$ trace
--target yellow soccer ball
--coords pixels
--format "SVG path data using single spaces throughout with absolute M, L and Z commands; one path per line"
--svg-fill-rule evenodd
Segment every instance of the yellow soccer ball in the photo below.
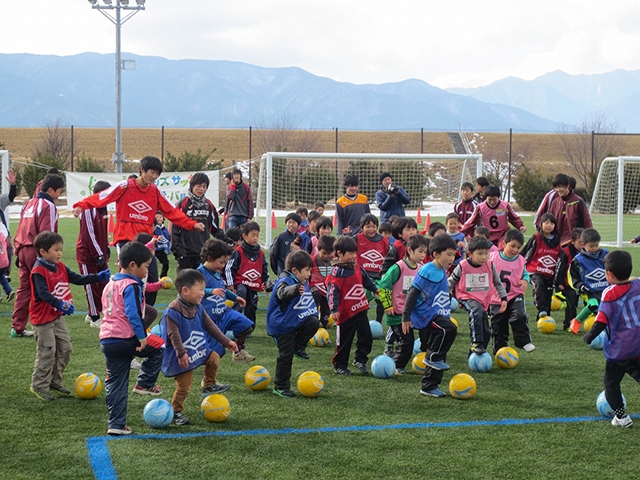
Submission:
M 556 323 L 554 319 L 550 316 L 542 316 L 537 321 L 537 328 L 540 333 L 546 334 L 550 334 L 554 332 L 556 328 Z
M 413 357 L 412 364 L 412 369 L 417 373 L 421 375 L 424 375 L 426 367 L 424 363 L 424 361 L 426 354 L 425 352 L 421 352 L 417 354 Z
M 592 327 L 596 317 L 595 314 L 591 314 L 583 323 L 583 327 L 585 331 L 589 331 Z
M 553 295 L 551 299 L 551 310 L 553 311 L 557 311 L 561 309 L 562 309 L 562 301 L 558 296 L 554 295 Z
M 211 394 L 203 399 L 200 410 L 204 418 L 208 421 L 214 423 L 220 423 L 225 421 L 228 419 L 230 412 L 230 405 L 228 400 L 223 394 Z
M 173 286 L 173 280 L 169 277 L 165 276 L 160 279 L 163 283 L 163 289 L 171 289 Z
M 271 378 L 270 374 L 266 368 L 260 365 L 256 365 L 249 368 L 245 374 L 245 383 L 250 390 L 257 391 L 265 390 L 268 386 L 270 382 Z
M 297 386 L 298 391 L 304 396 L 308 398 L 314 398 L 319 396 L 324 387 L 324 379 L 319 373 L 312 371 L 308 371 L 303 373 L 298 377 Z
M 332 315 L 329 315 L 327 323 L 327 328 L 331 328 L 335 325 L 335 321 Z
M 92 399 L 99 395 L 102 389 L 102 383 L 98 376 L 92 373 L 85 373 L 76 378 L 74 387 L 77 397 L 83 399 Z
M 451 378 L 449 385 L 450 394 L 455 398 L 460 399 L 468 399 L 473 397 L 476 392 L 476 382 L 473 377 L 465 373 L 460 373 Z
M 459 326 L 457 321 L 454 317 L 450 317 L 450 321 L 454 324 L 457 329 Z
M 503 369 L 514 369 L 518 365 L 519 361 L 519 356 L 515 349 L 511 347 L 501 347 L 497 352 L 495 356 L 495 360 L 499 367 Z
M 325 328 L 319 327 L 315 335 L 308 342 L 313 346 L 318 347 L 322 347 L 326 346 L 330 344 L 330 337 L 328 332 Z

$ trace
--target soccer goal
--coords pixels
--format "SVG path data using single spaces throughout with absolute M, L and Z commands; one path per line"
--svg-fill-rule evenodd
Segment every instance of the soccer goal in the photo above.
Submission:
M 334 215 L 335 201 L 344 193 L 343 180 L 346 174 L 356 174 L 359 178 L 359 191 L 368 197 L 373 214 L 379 213 L 375 204 L 375 195 L 380 186 L 379 177 L 383 171 L 389 172 L 397 185 L 402 186 L 410 196 L 412 202 L 405 207 L 407 216 L 415 217 L 420 209 L 422 217 L 427 214 L 444 216 L 451 211 L 454 204 L 460 198 L 460 185 L 466 181 L 473 183 L 482 171 L 482 155 L 427 154 L 327 153 L 270 152 L 262 155 L 259 164 L 258 185 L 256 199 L 256 218 L 265 228 L 260 240 L 269 247 L 274 236 L 284 229 L 284 215 L 303 205 L 311 211 L 318 200 L 326 204 L 325 217 Z M 274 222 L 278 231 L 273 233 Z
M 640 233 L 640 211 L 638 207 L 640 203 L 640 157 L 623 157 L 607 157 L 601 163 L 590 207 L 590 212 L 594 226 L 602 236 L 602 243 L 622 247 L 624 241 L 628 242 Z

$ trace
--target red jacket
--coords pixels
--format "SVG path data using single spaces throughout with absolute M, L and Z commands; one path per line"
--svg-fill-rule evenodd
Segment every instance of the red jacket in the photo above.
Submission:
M 44 231 L 58 232 L 58 215 L 56 207 L 51 198 L 46 193 L 40 192 L 37 197 L 30 200 L 23 208 L 14 241 L 16 256 L 21 248 L 27 246 L 32 246 L 35 238 L 38 234 Z
M 554 195 L 551 200 L 546 211 L 555 215 L 557 228 L 561 244 L 571 241 L 571 233 L 574 228 L 592 228 L 593 224 L 587 207 L 585 201 L 579 196 L 572 191 L 563 198 L 558 195 Z

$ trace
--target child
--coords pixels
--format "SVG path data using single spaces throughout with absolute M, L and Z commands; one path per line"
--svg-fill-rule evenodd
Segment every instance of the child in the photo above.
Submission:
M 0 284 L 7 297 L 5 301 L 10 302 L 15 298 L 15 292 L 11 287 L 7 278 L 10 265 L 10 250 L 11 246 L 10 244 L 11 238 L 8 230 L 4 223 L 0 221 Z
M 384 275 L 390 267 L 405 257 L 407 243 L 410 238 L 417 233 L 417 224 L 414 219 L 407 217 L 400 217 L 391 225 L 393 226 L 392 233 L 395 240 L 393 244 L 389 249 L 388 253 L 383 263 L 381 271 L 381 275 Z
M 272 270 L 276 275 L 280 275 L 284 270 L 285 259 L 291 251 L 293 243 L 299 235 L 297 232 L 298 228 L 301 222 L 300 216 L 296 213 L 291 212 L 285 218 L 286 230 L 275 237 L 269 251 L 269 262 Z
M 494 355 L 500 348 L 508 346 L 509 330 L 510 325 L 513 333 L 515 347 L 523 348 L 527 352 L 531 352 L 536 349 L 532 343 L 528 325 L 528 317 L 526 312 L 524 296 L 529 282 L 529 275 L 525 268 L 525 259 L 520 254 L 524 241 L 524 236 L 520 231 L 512 229 L 505 234 L 505 244 L 502 251 L 492 252 L 489 257 L 498 272 L 507 294 L 507 303 L 506 310 L 499 314 L 500 299 L 496 293 L 492 299 L 490 308 L 491 316 L 491 331 L 493 338 L 493 349 Z
M 372 336 L 367 313 L 369 306 L 364 289 L 378 293 L 378 288 L 363 269 L 356 264 L 358 246 L 356 240 L 352 237 L 343 235 L 337 239 L 334 245 L 334 252 L 338 259 L 326 280 L 327 286 L 327 298 L 330 309 L 337 326 L 336 350 L 332 361 L 335 372 L 340 375 L 351 375 L 348 365 L 349 355 L 354 337 L 357 331 L 356 355 L 353 364 L 364 375 L 369 373 L 366 365 L 372 346 Z
M 402 317 L 402 333 L 408 335 L 413 327 L 418 330 L 422 348 L 425 353 L 425 373 L 422 379 L 420 393 L 425 396 L 442 397 L 447 396 L 438 386 L 442 380 L 444 370 L 448 370 L 450 366 L 445 363 L 446 356 L 456 337 L 457 329 L 450 319 L 450 298 L 447 280 L 446 271 L 453 262 L 455 257 L 456 245 L 452 238 L 447 235 L 440 235 L 430 240 L 429 249 L 433 261 L 423 266 L 414 279 L 406 299 Z
M 331 236 L 333 231 L 333 226 L 332 219 L 328 217 L 322 217 L 317 220 L 316 225 L 317 232 L 318 236 L 318 239 L 324 236 Z
M 31 271 L 32 296 L 29 313 L 36 341 L 36 358 L 30 391 L 43 401 L 55 400 L 50 391 L 66 396 L 72 392 L 63 385 L 62 375 L 70 360 L 72 349 L 70 337 L 63 316 L 74 314 L 74 307 L 68 282 L 79 285 L 108 280 L 111 274 L 108 269 L 97 274 L 80 275 L 72 271 L 60 261 L 63 247 L 63 238 L 57 233 L 46 231 L 35 236 L 34 244 L 38 257 Z
M 636 380 L 640 382 L 640 327 L 637 322 L 637 309 L 635 301 L 640 295 L 640 279 L 629 280 L 632 270 L 632 257 L 628 252 L 621 250 L 610 252 L 604 259 L 604 266 L 606 274 L 606 280 L 612 285 L 606 289 L 602 296 L 602 302 L 592 328 L 584 337 L 585 342 L 589 344 L 606 328 L 607 333 L 604 344 L 604 353 L 606 361 L 604 378 L 605 394 L 606 399 L 615 414 L 611 422 L 613 426 L 625 428 L 632 426 L 632 420 L 626 413 L 620 389 L 620 383 L 626 373 Z
M 488 195 L 486 192 L 487 187 L 490 185 L 489 180 L 485 177 L 477 177 L 475 188 L 476 192 L 473 198 L 479 204 L 485 201 Z
M 306 233 L 308 229 L 308 226 L 307 217 L 309 213 L 307 208 L 305 207 L 298 207 L 295 212 L 300 216 L 301 220 L 301 221 L 297 230 L 299 234 Z
M 318 233 L 317 230 L 317 222 L 321 215 L 314 210 L 307 215 L 308 228 L 306 232 L 310 239 L 310 242 L 306 252 L 310 253 L 313 257 L 317 252 Z
M 481 226 L 479 226 L 475 228 L 474 236 L 479 236 L 484 238 L 489 241 L 490 245 L 491 245 L 490 249 L 490 253 L 496 252 L 500 251 L 496 245 L 492 243 L 489 239 L 490 235 L 490 231 L 487 227 Z
M 566 304 L 565 311 L 565 316 L 563 324 L 563 330 L 567 330 L 570 326 L 571 320 L 576 317 L 578 301 L 578 296 L 575 290 L 569 285 L 569 268 L 573 259 L 581 250 L 583 246 L 581 238 L 583 228 L 574 228 L 571 234 L 571 241 L 563 247 L 559 255 L 555 278 L 555 288 L 564 296 L 564 300 Z
M 553 294 L 553 285 L 557 262 L 561 249 L 560 238 L 557 232 L 556 220 L 552 213 L 546 213 L 541 216 L 540 223 L 540 230 L 530 238 L 521 253 L 527 262 L 527 270 L 531 276 L 531 282 L 533 286 L 534 302 L 538 312 L 537 318 L 546 317 L 551 310 L 551 298 Z
M 314 206 L 314 210 L 316 211 L 322 216 L 324 215 L 325 205 L 325 203 L 320 201 L 317 201 Z
M 396 365 L 396 374 L 403 375 L 407 373 L 405 369 L 413 350 L 414 337 L 412 328 L 406 335 L 402 330 L 402 313 L 408 291 L 427 253 L 429 242 L 424 236 L 417 234 L 410 238 L 407 245 L 405 258 L 393 265 L 389 269 L 378 283 L 380 290 L 380 299 L 385 310 L 384 321 L 388 327 L 386 345 L 388 354 L 390 353 Z M 392 348 L 396 339 L 399 343 L 393 352 Z
M 276 363 L 276 370 L 273 393 L 281 397 L 291 397 L 296 396 L 290 387 L 290 381 L 293 357 L 295 355 L 303 359 L 309 359 L 309 355 L 305 351 L 306 345 L 316 332 L 318 328 L 318 311 L 306 281 L 310 278 L 313 263 L 310 255 L 304 251 L 297 251 L 289 254 L 285 264 L 285 270 L 278 278 L 275 284 L 273 293 L 270 297 L 267 309 L 267 334 L 273 337 L 279 352 Z
M 240 362 L 249 362 L 255 360 L 255 356 L 249 354 L 245 349 L 245 340 L 254 329 L 255 320 L 251 319 L 234 309 L 230 309 L 226 301 L 236 302 L 239 308 L 246 307 L 247 303 L 245 298 L 233 292 L 230 288 L 226 288 L 221 273 L 233 260 L 232 254 L 236 255 L 236 260 L 247 256 L 242 246 L 235 250 L 221 240 L 208 239 L 202 248 L 201 257 L 202 264 L 197 268 L 205 277 L 205 298 L 201 301 L 206 313 L 220 329 L 224 333 L 232 330 L 238 347 L 233 356 L 233 361 Z M 210 342 L 210 346 L 221 358 L 225 353 L 225 346 L 213 338 Z M 248 222 L 241 226 L 247 229 L 254 228 L 255 222 Z M 266 270 L 266 261 L 263 257 L 263 270 Z M 238 288 L 246 293 L 252 292 L 251 290 Z M 242 249 L 242 253 L 238 253 L 238 249 Z M 252 237 L 251 233 L 248 237 Z M 229 285 L 233 285 L 232 281 Z
M 168 256 L 171 252 L 171 244 L 168 230 L 164 225 L 165 218 L 162 212 L 158 211 L 155 216 L 155 223 L 153 235 L 158 239 L 156 244 L 155 253 L 156 259 L 162 266 L 160 278 L 164 277 L 167 275 L 169 268 L 169 261 Z
M 447 214 L 445 221 L 445 225 L 447 230 L 447 234 L 453 238 L 457 245 L 457 252 L 456 259 L 453 264 L 455 266 L 464 258 L 467 245 L 466 238 L 464 234 L 459 231 L 460 222 L 459 221 L 460 218 L 458 214 L 454 212 Z
M 268 267 L 265 255 L 259 244 L 260 226 L 256 221 L 244 223 L 241 228 L 243 241 L 240 246 L 236 248 L 226 266 L 225 271 L 225 282 L 237 295 L 245 300 L 244 315 L 252 321 L 255 329 L 256 313 L 258 306 L 258 292 L 264 291 L 266 283 L 269 279 Z M 234 309 L 241 310 L 239 303 Z
M 326 298 L 327 292 L 325 280 L 331 270 L 335 238 L 330 236 L 324 236 L 318 240 L 318 253 L 312 257 L 313 264 L 309 283 L 310 289 L 319 311 L 320 315 L 319 320 L 323 327 L 327 329 L 330 311 Z
M 210 343 L 199 341 L 207 334 L 231 351 L 237 351 L 237 345 L 229 339 L 224 334 L 206 313 L 201 303 L 205 293 L 205 277 L 200 271 L 192 269 L 182 269 L 177 274 L 175 284 L 178 295 L 177 299 L 171 302 L 163 315 L 161 322 L 162 337 L 167 348 L 162 363 L 162 371 L 165 376 L 174 378 L 176 386 L 171 402 L 174 413 L 173 423 L 177 425 L 185 425 L 189 423 L 188 417 L 183 413 L 185 400 L 191 391 L 192 385 L 193 370 L 204 364 L 204 373 L 201 390 L 203 396 L 226 391 L 230 386 L 218 383 L 216 379 L 221 357 L 211 348 Z
M 337 230 L 338 235 L 354 235 L 360 232 L 359 222 L 363 215 L 370 212 L 368 201 L 366 196 L 358 192 L 359 184 L 359 180 L 357 176 L 352 174 L 347 174 L 344 180 L 345 194 L 336 200 L 336 206 Z
M 522 232 L 526 232 L 526 227 L 523 222 L 508 202 L 500 199 L 501 192 L 499 187 L 494 185 L 488 185 L 485 190 L 486 198 L 484 202 L 480 203 L 469 220 L 461 227 L 461 232 L 470 236 L 477 225 L 481 224 L 490 229 L 490 240 L 500 248 L 501 248 L 504 236 L 510 228 L 509 223 Z
M 391 239 L 393 238 L 392 233 L 392 226 L 390 222 L 381 222 L 378 231 L 384 238 L 386 238 L 388 242 L 389 240 L 389 244 L 392 245 L 392 243 Z
M 368 275 L 375 282 L 382 277 L 381 273 L 382 265 L 389 250 L 389 246 L 388 242 L 382 235 L 377 232 L 378 226 L 378 218 L 374 215 L 370 213 L 363 215 L 360 221 L 360 226 L 361 232 L 355 236 L 358 244 L 358 252 L 356 262 Z M 384 309 L 381 302 L 377 300 L 377 305 L 376 320 L 381 323 L 384 315 Z M 373 299 L 373 296 L 368 295 L 369 302 Z
M 587 304 L 576 317 L 570 323 L 570 331 L 577 334 L 583 321 L 592 313 L 597 311 L 602 293 L 609 284 L 606 279 L 606 272 L 604 268 L 604 257 L 609 253 L 607 249 L 599 249 L 599 243 L 601 239 L 599 232 L 592 228 L 588 228 L 582 231 L 581 238 L 584 246 L 580 253 L 572 260 L 570 268 L 570 274 L 573 287 L 579 294 L 585 294 L 587 297 Z
M 469 321 L 471 342 L 470 353 L 481 355 L 485 352 L 490 340 L 491 332 L 488 320 L 488 312 L 491 301 L 496 291 L 500 301 L 500 307 L 498 313 L 503 313 L 507 306 L 507 294 L 505 288 L 495 267 L 489 259 L 489 242 L 481 237 L 473 237 L 469 243 L 469 258 L 461 261 L 450 276 L 448 281 L 449 287 L 460 304 L 469 313 Z
M 120 270 L 105 287 L 102 300 L 105 314 L 100 329 L 100 347 L 105 357 L 107 373 L 105 382 L 106 392 L 106 400 L 109 416 L 107 434 L 112 435 L 128 435 L 132 433 L 130 427 L 126 426 L 126 419 L 130 365 L 134 356 L 143 357 L 136 383 L 133 389 L 133 394 L 157 396 L 162 393 L 162 387 L 155 383 L 161 368 L 165 349 L 161 338 L 150 334 L 148 339 L 142 320 L 143 290 L 143 282 L 152 258 L 152 253 L 146 246 L 138 242 L 129 242 L 122 247 L 118 258 Z
M 464 182 L 461 186 L 461 194 L 462 200 L 458 202 L 454 205 L 454 211 L 459 217 L 459 221 L 462 225 L 472 216 L 478 204 L 474 197 L 473 186 L 470 182 Z
M 232 227 L 226 230 L 225 234 L 228 239 L 232 242 L 233 242 L 232 246 L 239 247 L 242 241 L 242 236 L 241 227 L 237 227 Z

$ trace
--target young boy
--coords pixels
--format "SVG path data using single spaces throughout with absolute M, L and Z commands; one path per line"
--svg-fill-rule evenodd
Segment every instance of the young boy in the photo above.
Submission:
M 391 225 L 393 226 L 392 233 L 395 240 L 389 250 L 382 266 L 381 275 L 384 275 L 390 267 L 405 257 L 407 243 L 410 238 L 417 233 L 417 224 L 414 219 L 407 217 L 400 217 Z
M 260 225 L 256 222 L 252 221 L 242 225 L 242 244 L 236 248 L 227 264 L 225 269 L 226 285 L 240 297 L 245 300 L 244 315 L 253 322 L 255 329 L 256 313 L 258 306 L 258 292 L 264 291 L 266 283 L 269 279 L 268 267 L 265 255 L 259 244 Z M 238 304 L 234 309 L 239 311 L 243 308 Z
M 565 316 L 563 324 L 563 330 L 567 330 L 570 326 L 571 320 L 577 316 L 578 296 L 575 290 L 569 285 L 569 268 L 573 259 L 581 250 L 583 246 L 581 238 L 583 228 L 574 228 L 571 234 L 571 241 L 563 247 L 558 258 L 558 262 L 554 281 L 556 290 L 564 296 L 564 300 L 566 304 L 565 311 Z
M 300 216 L 301 220 L 301 221 L 297 230 L 299 234 L 306 233 L 308 230 L 308 223 L 307 219 L 309 212 L 307 208 L 302 206 L 297 208 L 296 209 L 296 213 Z
M 570 270 L 570 275 L 573 287 L 580 295 L 585 294 L 587 297 L 587 304 L 575 318 L 571 320 L 569 330 L 575 334 L 577 334 L 583 321 L 587 319 L 590 314 L 597 312 L 602 293 L 609 285 L 606 279 L 606 272 L 604 266 L 604 258 L 609 253 L 607 249 L 600 249 L 599 244 L 601 237 L 597 230 L 592 228 L 588 228 L 582 231 L 581 238 L 584 246 L 580 253 L 572 260 Z
M 461 186 L 461 194 L 462 200 L 458 202 L 454 205 L 454 212 L 458 214 L 460 223 L 463 224 L 472 216 L 478 204 L 474 197 L 473 186 L 470 182 L 464 182 Z
M 390 245 L 392 245 L 392 226 L 390 222 L 382 222 L 379 227 L 378 232 L 385 238 L 386 238 Z
M 613 426 L 625 428 L 632 426 L 632 419 L 626 413 L 620 389 L 620 383 L 626 373 L 636 380 L 640 381 L 640 329 L 637 320 L 637 309 L 635 300 L 640 296 L 640 279 L 629 280 L 632 270 L 632 257 L 627 251 L 617 250 L 608 254 L 604 260 L 606 279 L 611 286 L 604 290 L 600 307 L 593 326 L 584 337 L 585 342 L 589 344 L 606 328 L 607 333 L 604 344 L 604 353 L 606 361 L 604 381 L 606 399 L 615 414 L 611 422 Z
M 254 214 L 253 209 L 253 202 L 249 185 L 243 182 L 243 176 L 242 171 L 238 168 L 233 168 L 232 172 L 232 180 L 228 186 L 226 204 L 225 210 L 227 215 L 226 228 L 240 226 L 252 219 Z
M 485 190 L 486 198 L 484 202 L 480 203 L 469 220 L 461 227 L 461 232 L 466 235 L 471 236 L 475 227 L 481 224 L 490 229 L 490 241 L 494 243 L 498 248 L 501 248 L 504 236 L 510 228 L 509 223 L 522 232 L 526 232 L 526 227 L 521 219 L 513 209 L 509 203 L 500 199 L 501 192 L 499 187 L 494 185 L 488 185 Z
M 405 258 L 390 267 L 386 273 L 378 283 L 380 291 L 380 299 L 385 310 L 384 321 L 388 328 L 386 345 L 388 354 L 390 353 L 396 365 L 396 374 L 403 375 L 407 373 L 405 369 L 413 350 L 414 337 L 412 328 L 406 335 L 402 330 L 402 314 L 407 294 L 416 275 L 427 253 L 429 242 L 424 236 L 417 234 L 410 238 L 407 245 Z M 397 347 L 392 350 L 393 344 L 395 340 L 399 341 Z
M 255 360 L 255 356 L 249 354 L 245 349 L 246 338 L 254 329 L 255 320 L 250 319 L 238 311 L 229 307 L 225 301 L 235 302 L 239 308 L 246 307 L 247 303 L 245 298 L 233 292 L 230 288 L 226 288 L 221 273 L 231 262 L 232 255 L 239 252 L 221 240 L 208 239 L 202 248 L 201 257 L 202 264 L 197 268 L 205 276 L 205 298 L 201 301 L 206 313 L 220 329 L 224 333 L 232 330 L 238 347 L 233 356 L 233 361 L 240 362 L 249 362 Z M 210 342 L 212 348 L 221 358 L 225 353 L 225 346 L 213 338 Z M 242 224 L 242 228 L 252 229 L 254 221 Z M 244 250 L 238 256 L 245 254 Z
M 157 260 L 162 266 L 160 276 L 161 278 L 167 275 L 169 268 L 169 261 L 168 256 L 171 252 L 170 234 L 167 228 L 164 224 L 165 219 L 161 211 L 157 211 L 155 217 L 155 221 L 153 234 L 157 239 L 155 251 L 155 256 Z
M 460 223 L 460 218 L 458 214 L 453 211 L 446 216 L 445 223 L 448 235 L 452 237 L 457 245 L 457 251 L 456 258 L 453 265 L 455 266 L 465 257 L 465 251 L 467 247 L 466 236 L 459 231 Z
M 443 234 L 430 240 L 429 251 L 433 260 L 421 268 L 414 279 L 406 299 L 402 317 L 402 333 L 408 335 L 412 328 L 418 330 L 422 348 L 426 353 L 424 362 L 426 367 L 421 383 L 420 393 L 425 396 L 442 397 L 447 396 L 438 386 L 442 380 L 443 371 L 450 369 L 446 362 L 446 356 L 456 337 L 457 329 L 450 319 L 450 298 L 447 280 L 446 271 L 453 262 L 455 257 L 456 245 L 452 238 Z
M 370 213 L 362 216 L 360 223 L 361 232 L 355 235 L 358 245 L 358 252 L 356 262 L 370 277 L 375 282 L 382 277 L 381 273 L 382 265 L 389 250 L 389 246 L 388 242 L 382 235 L 377 232 L 378 226 L 378 218 L 374 215 Z M 382 323 L 384 312 L 381 301 L 376 300 L 377 307 L 376 318 L 378 322 Z M 373 299 L 373 295 L 368 295 L 369 302 Z
M 153 335 L 147 336 L 143 323 L 143 280 L 147 274 L 153 253 L 143 244 L 138 242 L 129 242 L 122 247 L 118 257 L 120 270 L 107 285 L 104 290 L 102 300 L 105 314 L 100 329 L 100 347 L 105 357 L 107 373 L 105 382 L 106 392 L 106 400 L 109 416 L 107 434 L 112 435 L 128 435 L 132 433 L 131 428 L 126 425 L 126 419 L 130 365 L 134 356 L 143 357 L 136 383 L 133 389 L 133 394 L 157 396 L 162 393 L 162 387 L 155 384 L 162 365 L 165 348 L 161 338 Z
M 314 206 L 314 210 L 318 212 L 321 216 L 324 215 L 325 205 L 325 203 L 321 201 L 317 201 Z
M 322 217 L 317 220 L 316 225 L 317 232 L 318 236 L 318 239 L 324 236 L 331 236 L 333 231 L 333 226 L 332 219 L 328 217 Z
M 319 320 L 323 327 L 327 328 L 329 319 L 330 311 L 327 301 L 327 290 L 325 281 L 332 268 L 332 262 L 335 238 L 330 236 L 324 236 L 318 240 L 318 253 L 312 257 L 312 265 L 309 287 L 318 308 L 320 315 Z
M 364 376 L 369 373 L 366 363 L 372 347 L 372 335 L 367 314 L 369 306 L 364 289 L 378 294 L 378 288 L 363 269 L 355 263 L 357 256 L 358 246 L 356 240 L 352 237 L 344 235 L 337 239 L 334 245 L 334 250 L 337 260 L 326 280 L 327 286 L 327 298 L 330 310 L 337 326 L 336 350 L 332 361 L 335 372 L 340 375 L 351 375 L 348 365 L 349 354 L 355 334 L 357 333 L 356 353 L 353 364 Z
M 297 232 L 299 226 L 301 222 L 300 216 L 296 213 L 291 212 L 285 217 L 285 223 L 286 227 L 285 231 L 276 236 L 270 248 L 269 253 L 270 258 L 269 261 L 272 271 L 277 275 L 283 272 L 285 268 L 284 266 L 286 258 L 291 251 L 293 243 L 299 235 Z
M 358 193 L 359 184 L 359 180 L 357 176 L 352 174 L 347 174 L 344 180 L 345 194 L 336 200 L 336 207 L 337 229 L 338 235 L 354 235 L 360 232 L 359 222 L 363 215 L 370 212 L 370 208 L 368 203 L 368 199 L 365 195 Z
M 307 248 L 307 252 L 314 256 L 317 252 L 317 245 L 318 241 L 317 222 L 321 215 L 314 210 L 309 213 L 307 217 L 308 227 L 306 233 L 309 236 L 310 240 L 309 244 Z
M 475 228 L 474 236 L 477 236 L 482 237 L 489 241 L 490 245 L 491 245 L 490 249 L 490 253 L 496 252 L 500 251 L 496 245 L 492 243 L 489 239 L 490 235 L 490 231 L 487 227 L 481 226 L 479 226 Z
M 206 313 L 201 303 L 205 293 L 205 277 L 200 271 L 192 269 L 181 269 L 176 276 L 175 287 L 178 292 L 178 298 L 171 302 L 163 315 L 161 322 L 162 337 L 167 348 L 162 363 L 163 374 L 174 379 L 176 386 L 171 402 L 174 412 L 173 423 L 177 425 L 185 425 L 189 423 L 188 417 L 183 413 L 185 400 L 192 388 L 193 370 L 204 364 L 204 373 L 201 390 L 203 396 L 226 391 L 230 386 L 217 383 L 217 374 L 220 364 L 220 355 L 210 347 L 210 343 L 201 341 L 207 334 L 230 351 L 237 351 L 236 343 L 227 338 L 224 334 Z
M 267 309 L 267 334 L 274 338 L 279 353 L 277 358 L 273 394 L 282 397 L 291 397 L 296 396 L 290 387 L 292 363 L 294 355 L 306 360 L 310 357 L 305 351 L 306 345 L 316 332 L 318 328 L 318 311 L 306 281 L 310 278 L 313 263 L 310 255 L 304 251 L 297 251 L 289 254 L 285 264 L 285 270 L 278 278 L 275 284 L 273 293 L 270 297 Z
M 479 204 L 485 201 L 488 195 L 486 192 L 487 187 L 490 185 L 489 180 L 485 177 L 477 177 L 475 188 L 476 192 L 473 198 Z
M 527 263 L 527 270 L 531 276 L 531 282 L 533 286 L 534 302 L 538 312 L 537 318 L 546 317 L 551 310 L 551 300 L 553 293 L 553 286 L 557 263 L 561 248 L 555 217 L 550 213 L 546 213 L 541 216 L 540 227 L 539 231 L 531 237 L 521 253 Z
M 505 244 L 502 251 L 492 252 L 489 258 L 498 272 L 507 294 L 507 307 L 503 312 L 499 313 L 501 301 L 496 292 L 492 298 L 490 307 L 491 317 L 491 331 L 493 338 L 493 351 L 494 355 L 499 349 L 508 345 L 510 325 L 513 333 L 515 347 L 523 348 L 527 352 L 531 352 L 536 349 L 532 343 L 528 325 L 528 317 L 526 312 L 524 296 L 529 283 L 529 275 L 525 268 L 525 259 L 520 254 L 524 241 L 524 237 L 521 231 L 510 229 L 505 236 Z
M 63 385 L 62 375 L 70 360 L 72 349 L 70 337 L 63 316 L 74 314 L 74 307 L 69 284 L 83 285 L 96 282 L 106 282 L 111 275 L 108 269 L 97 274 L 87 275 L 80 275 L 72 271 L 61 262 L 63 238 L 57 233 L 47 231 L 39 234 L 33 241 L 38 257 L 31 271 L 32 296 L 29 312 L 36 340 L 36 358 L 30 391 L 44 402 L 54 400 L 51 390 L 59 394 L 67 396 L 72 392 Z
M 469 258 L 461 261 L 448 279 L 448 285 L 461 306 L 466 310 L 469 316 L 469 320 L 471 343 L 470 354 L 483 354 L 486 350 L 490 340 L 491 332 L 488 320 L 488 310 L 495 292 L 500 300 L 500 307 L 498 313 L 503 313 L 507 307 L 507 294 L 505 288 L 495 267 L 489 259 L 489 242 L 481 237 L 473 237 L 469 243 Z

